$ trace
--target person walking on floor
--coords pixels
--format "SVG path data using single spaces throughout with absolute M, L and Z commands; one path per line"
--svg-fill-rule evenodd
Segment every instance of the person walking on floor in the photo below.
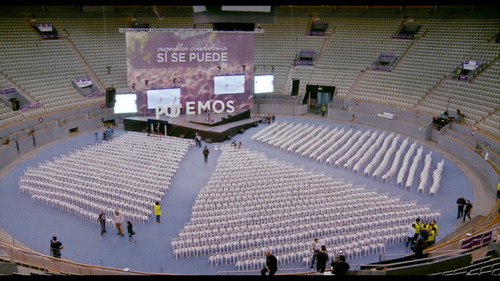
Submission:
M 458 198 L 456 202 L 458 207 L 457 219 L 461 218 L 464 214 L 463 215 L 464 207 L 466 202 L 464 198 L 464 196 L 460 196 L 462 197 Z
M 471 202 L 469 201 L 471 200 L 467 200 L 465 205 L 464 208 L 463 222 L 465 222 L 467 216 L 470 220 L 471 218 L 471 216 L 470 216 L 473 206 Z
M 50 247 L 51 255 L 56 258 L 61 258 L 61 250 L 64 248 L 61 242 L 57 240 L 57 236 L 53 236 L 51 241 L 50 242 Z
M 132 223 L 129 221 L 127 221 L 127 229 L 129 240 L 129 244 L 133 242 L 138 242 L 134 239 L 133 235 L 135 235 L 135 232 L 134 232 Z
M 103 236 L 105 232 L 106 233 L 107 233 L 106 228 L 106 216 L 104 210 L 101 210 L 99 215 L 98 218 L 98 222 L 100 223 L 101 229 L 101 236 Z
M 117 235 L 121 235 L 123 237 L 124 235 L 122 226 L 124 218 L 123 217 L 119 212 L 118 209 L 115 209 L 113 220 L 113 222 L 114 222 L 118 232 L 117 231 Z
M 159 202 L 157 202 L 159 201 L 155 202 L 154 208 L 154 212 L 156 216 L 156 222 L 159 223 L 160 223 L 160 217 L 162 213 L 161 211 L 161 207 Z
M 278 269 L 277 264 L 277 260 L 275 256 L 271 254 L 270 250 L 265 252 L 266 260 L 266 264 L 264 268 L 262 268 L 261 273 L 262 276 L 265 276 L 267 271 L 268 273 L 269 271 L 269 276 L 274 276 L 275 273 Z
M 207 146 L 206 145 L 203 151 L 204 161 L 206 163 L 207 163 L 209 152 L 209 150 Z

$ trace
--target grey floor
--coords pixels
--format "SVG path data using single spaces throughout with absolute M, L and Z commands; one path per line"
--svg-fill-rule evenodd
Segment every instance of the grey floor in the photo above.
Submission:
M 128 237 L 120 237 L 111 230 L 105 237 L 101 237 L 99 226 L 57 209 L 31 202 L 30 196 L 19 192 L 19 178 L 27 167 L 35 167 L 46 160 L 95 143 L 94 132 L 88 132 L 63 141 L 39 151 L 8 170 L 0 180 L 0 227 L 26 246 L 42 253 L 49 254 L 49 239 L 56 234 L 65 246 L 61 257 L 81 263 L 117 268 L 128 268 L 138 271 L 160 273 L 213 275 L 235 270 L 235 265 L 211 267 L 207 256 L 175 260 L 169 243 L 189 220 L 192 206 L 200 189 L 204 186 L 214 169 L 217 159 L 217 153 L 214 148 L 222 143 L 207 143 L 211 153 L 207 164 L 203 163 L 203 157 L 200 148 L 194 147 L 190 148 L 173 180 L 173 185 L 162 201 L 162 222 L 158 225 L 151 216 L 149 223 L 135 225 L 137 244 L 128 244 Z M 462 195 L 474 202 L 474 192 L 471 181 L 459 167 L 438 151 L 433 150 L 424 142 L 424 154 L 433 151 L 433 167 L 444 157 L 445 161 L 440 190 L 434 198 L 424 194 L 417 194 L 415 190 L 407 190 L 397 186 L 394 179 L 385 183 L 329 165 L 315 161 L 250 140 L 254 134 L 268 125 L 261 124 L 233 137 L 237 142 L 241 141 L 246 148 L 264 153 L 270 157 L 287 161 L 301 167 L 321 172 L 333 178 L 339 178 L 382 192 L 388 192 L 392 195 L 401 195 L 401 201 L 417 200 L 419 205 L 430 204 L 433 210 L 440 210 L 442 218 L 438 221 L 440 231 L 437 242 L 448 234 L 454 232 L 462 223 L 456 219 L 456 199 Z M 320 125 L 328 125 L 332 129 L 336 127 L 350 125 L 315 116 L 277 116 L 277 121 L 292 121 Z M 410 252 L 403 244 L 387 246 L 386 259 L 395 258 Z M 353 269 L 362 264 L 379 261 L 379 255 L 372 255 L 349 261 Z M 280 268 L 280 273 L 305 271 L 304 264 L 291 264 Z M 102 177 L 106 179 L 106 171 L 102 171 Z M 245 274 L 258 275 L 257 271 Z M 357 128 L 372 129 L 356 125 Z M 339 214 L 331 214 L 333 219 Z M 232 142 L 228 139 L 223 144 Z

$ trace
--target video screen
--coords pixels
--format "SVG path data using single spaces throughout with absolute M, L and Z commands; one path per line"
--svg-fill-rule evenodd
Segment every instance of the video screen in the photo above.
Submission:
M 148 109 L 154 109 L 158 106 L 164 106 L 169 105 L 180 104 L 181 90 L 180 88 L 171 88 L 167 89 L 159 89 L 147 90 L 147 99 Z
M 137 101 L 137 95 L 135 94 L 117 94 L 115 97 L 115 101 L 114 112 L 115 114 L 124 113 L 136 113 L 138 112 L 136 99 Z
M 240 94 L 245 93 L 245 75 L 231 75 L 227 76 L 214 76 L 214 95 L 229 94 Z
M 258 75 L 254 76 L 254 92 L 255 94 L 262 93 L 273 93 L 274 91 L 274 75 Z

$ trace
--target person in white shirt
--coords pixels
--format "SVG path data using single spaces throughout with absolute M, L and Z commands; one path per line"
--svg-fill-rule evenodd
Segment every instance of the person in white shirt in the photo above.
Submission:
M 413 245 L 413 240 L 415 232 L 415 225 L 413 222 L 412 224 L 408 226 L 407 232 L 407 236 L 406 249 L 410 244 L 410 246 Z
M 114 222 L 118 232 L 117 234 L 123 236 L 124 236 L 124 234 L 122 226 L 124 218 L 123 217 L 119 212 L 118 209 L 115 209 L 114 217 L 113 218 L 113 222 Z
M 321 248 L 321 245 L 318 238 L 315 238 L 313 243 L 312 245 L 313 255 L 311 261 L 311 269 L 312 269 L 317 258 L 317 254 L 318 254 Z

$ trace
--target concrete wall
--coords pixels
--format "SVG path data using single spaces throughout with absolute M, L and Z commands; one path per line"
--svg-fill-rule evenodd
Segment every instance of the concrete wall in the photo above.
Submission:
M 446 271 L 470 265 L 472 258 L 471 253 L 465 253 L 456 256 L 431 258 L 424 260 L 412 260 L 385 264 L 388 269 L 382 270 L 351 270 L 349 275 L 376 276 L 381 276 L 416 275 L 423 275 Z M 379 268 L 378 266 L 373 268 Z
M 308 112 L 307 105 L 297 105 L 285 104 L 271 103 L 266 104 L 255 104 L 252 110 L 251 109 L 252 114 L 258 113 L 262 115 L 263 114 L 289 115 L 297 115 L 297 116 L 305 114 Z
M 472 260 L 472 255 L 469 253 L 465 254 L 461 254 L 457 256 L 441 260 L 437 260 L 423 264 L 414 265 L 387 270 L 387 275 L 418 275 L 429 274 L 451 270 L 462 267 L 469 266 Z
M 356 120 L 354 126 L 356 126 L 356 124 L 361 125 L 372 126 L 380 128 L 384 130 L 391 131 L 420 140 L 426 140 L 428 132 L 428 125 L 419 125 L 412 123 L 408 123 L 396 120 L 393 120 L 379 117 L 375 115 L 369 114 L 363 112 L 359 112 L 342 110 L 330 110 L 328 113 L 328 117 L 332 119 L 350 123 L 353 113 L 356 117 Z
M 480 155 L 462 144 L 455 141 L 451 139 L 444 134 L 443 135 L 439 134 L 437 140 L 439 148 L 447 153 L 452 154 L 460 161 L 465 163 L 474 170 L 474 173 L 480 178 L 481 178 L 487 182 L 487 186 L 485 189 L 491 196 L 493 204 L 497 187 L 497 183 L 499 179 L 499 176 L 493 167 Z
M 33 151 L 38 147 L 52 143 L 58 140 L 66 138 L 73 134 L 84 133 L 98 129 L 103 127 L 103 121 L 113 119 L 118 120 L 122 120 L 122 116 L 115 116 L 110 109 L 101 109 L 99 105 L 85 108 L 80 108 L 67 112 L 60 112 L 48 115 L 44 115 L 41 123 L 37 117 L 0 130 L 0 137 L 10 141 L 7 145 L 0 144 L 0 169 L 4 167 L 14 160 Z M 72 128 L 77 128 L 77 133 L 69 132 Z

